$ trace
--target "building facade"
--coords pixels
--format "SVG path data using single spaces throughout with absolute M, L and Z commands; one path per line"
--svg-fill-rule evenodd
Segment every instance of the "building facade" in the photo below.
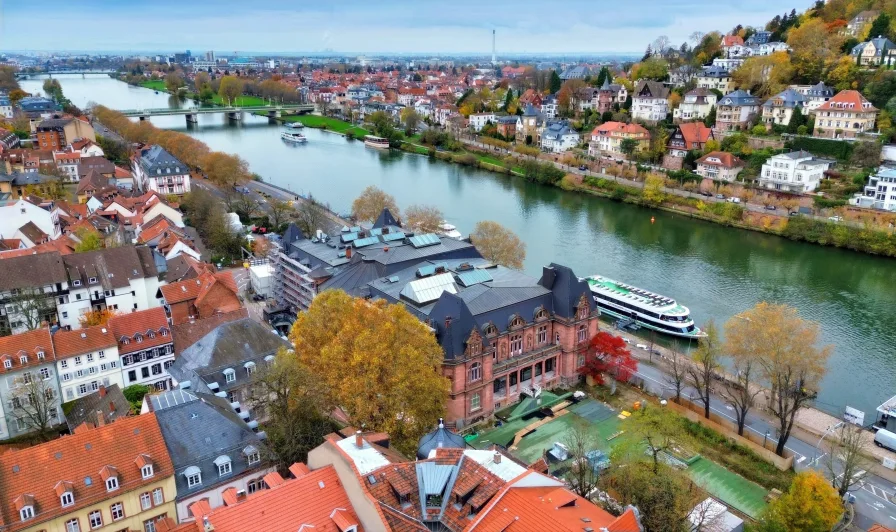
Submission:
M 697 88 L 686 93 L 678 108 L 673 110 L 673 118 L 675 123 L 692 121 L 705 119 L 716 104 L 718 98 L 716 94 L 705 88 Z
M 850 201 L 851 204 L 862 207 L 890 211 L 896 211 L 896 169 L 888 168 L 880 168 L 878 171 L 870 176 L 867 184 L 864 188 L 862 193 L 858 193 Z
M 862 133 L 874 130 L 878 110 L 857 90 L 843 90 L 815 110 L 815 124 L 813 136 L 825 138 L 855 138 Z
M 156 390 L 166 390 L 171 388 L 171 379 L 167 369 L 174 363 L 173 335 L 165 311 L 161 306 L 151 309 L 113 316 L 109 321 L 108 326 L 115 339 L 120 359 L 121 378 L 125 387 L 135 384 L 151 386 Z
M 738 174 L 742 171 L 745 166 L 744 162 L 732 154 L 725 152 L 717 151 L 713 151 L 700 158 L 696 162 L 696 169 L 695 173 L 705 178 L 722 181 L 731 182 L 735 181 Z
M 139 151 L 134 157 L 132 168 L 135 181 L 144 192 L 153 191 L 163 195 L 173 194 L 182 195 L 190 192 L 191 187 L 189 167 L 177 159 L 160 146 L 154 145 Z
M 742 130 L 747 128 L 753 119 L 761 110 L 759 98 L 751 95 L 749 91 L 737 90 L 722 97 L 718 103 L 715 127 L 717 131 L 722 132 Z
M 620 147 L 624 139 L 633 139 L 636 143 L 636 152 L 643 151 L 649 148 L 650 134 L 648 130 L 639 124 L 627 124 L 620 122 L 607 122 L 598 126 L 592 131 L 588 151 L 589 155 L 593 157 L 605 155 L 616 157 L 627 157 Z
M 59 330 L 53 336 L 57 368 L 64 401 L 68 402 L 96 392 L 102 387 L 118 386 L 123 388 L 117 343 L 113 335 L 105 324 L 69 331 Z
M 669 89 L 659 82 L 648 80 L 640 80 L 632 93 L 632 103 L 631 112 L 633 120 L 642 120 L 646 122 L 652 123 L 665 120 L 669 112 L 668 95 L 669 97 Z
M 0 414 L 0 439 L 6 439 L 33 432 L 42 424 L 52 427 L 65 422 L 60 408 L 61 396 L 58 385 L 53 342 L 48 328 L 41 328 L 10 336 L 0 337 Z M 38 399 L 32 398 L 37 393 Z
M 804 96 L 798 92 L 792 89 L 787 89 L 769 99 L 762 105 L 762 121 L 769 127 L 776 125 L 785 126 L 789 125 L 791 119 L 796 109 L 800 109 L 801 113 L 805 111 L 806 100 Z
M 760 187 L 787 192 L 803 193 L 815 191 L 824 177 L 824 172 L 828 170 L 834 161 L 820 159 L 805 151 L 797 151 L 773 156 L 762 166 L 759 180 Z

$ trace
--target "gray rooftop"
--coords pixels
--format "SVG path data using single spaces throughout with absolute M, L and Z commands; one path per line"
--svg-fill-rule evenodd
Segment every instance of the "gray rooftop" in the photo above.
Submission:
M 139 152 L 139 163 L 146 174 L 156 176 L 174 175 L 187 173 L 187 166 L 157 144 L 152 146 L 144 149 Z

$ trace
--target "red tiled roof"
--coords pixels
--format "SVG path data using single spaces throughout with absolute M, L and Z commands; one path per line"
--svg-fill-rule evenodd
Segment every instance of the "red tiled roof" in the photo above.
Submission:
M 295 532 L 299 530 L 322 532 L 338 532 L 356 524 L 358 532 L 364 531 L 333 466 L 326 466 L 296 478 L 287 480 L 271 489 L 259 491 L 238 504 L 211 509 L 197 503 L 190 505 L 190 511 L 196 519 L 188 530 L 195 532 L 203 532 L 202 516 L 206 516 L 216 532 L 244 532 L 250 530 L 262 530 L 266 532 Z
M 163 306 L 150 309 L 113 316 L 109 321 L 109 327 L 119 347 L 119 354 L 122 355 L 141 350 L 166 344 L 173 343 L 172 333 Z M 138 332 L 141 336 L 141 341 L 137 342 L 134 338 Z M 129 343 L 125 344 L 121 341 L 126 337 Z M 149 336 L 150 332 L 154 334 L 154 339 Z
M 722 46 L 727 47 L 737 45 L 743 45 L 744 43 L 743 38 L 737 35 L 725 35 L 722 40 Z
M 114 336 L 106 325 L 99 325 L 70 331 L 59 330 L 52 336 L 57 358 L 61 359 L 92 352 L 111 347 L 115 347 L 117 343 Z
M 169 284 L 161 286 L 160 289 L 165 299 L 166 303 L 170 305 L 199 298 L 201 294 L 207 293 L 211 286 L 219 282 L 235 293 L 237 292 L 236 284 L 230 272 L 220 272 L 213 274 L 205 273 L 196 278 Z
M 690 122 L 680 124 L 679 127 L 685 140 L 687 149 L 697 148 L 696 144 L 705 144 L 713 135 L 713 130 L 701 122 Z
M 714 166 L 719 166 L 727 168 L 744 167 L 745 165 L 744 161 L 730 153 L 719 151 L 713 151 L 700 158 L 695 162 L 698 164 L 704 164 Z M 714 162 L 708 160 L 712 158 L 718 159 L 721 163 L 721 164 Z
M 113 423 L 60 438 L 56 440 L 25 449 L 0 453 L 0 512 L 9 532 L 28 528 L 39 528 L 38 524 L 97 504 L 108 499 L 105 485 L 101 479 L 101 470 L 106 466 L 116 467 L 119 474 L 119 494 L 135 490 L 174 474 L 173 466 L 154 413 L 121 418 Z M 22 523 L 16 505 L 16 499 L 26 494 L 34 498 L 35 518 Z M 63 508 L 53 488 L 60 482 L 71 482 L 74 498 L 74 506 Z M 140 454 L 148 454 L 154 462 L 154 476 L 144 480 L 134 460 Z M 175 493 L 166 493 L 165 500 L 173 500 Z M 94 479 L 88 486 L 85 481 L 88 476 Z
M 591 135 L 601 135 L 624 134 L 640 136 L 647 138 L 650 136 L 649 131 L 642 126 L 634 123 L 628 124 L 620 122 L 607 122 L 594 128 Z
M 48 328 L 42 328 L 10 336 L 0 337 L 0 374 L 38 365 L 51 361 L 55 361 L 55 352 L 53 342 Z M 5 360 L 10 360 L 11 368 L 6 368 Z M 42 361 L 37 355 L 41 352 L 45 353 Z M 20 356 L 27 356 L 27 360 L 23 363 Z
M 829 100 L 818 107 L 818 110 L 831 110 L 844 111 L 867 112 L 876 112 L 877 110 L 858 90 L 842 90 Z

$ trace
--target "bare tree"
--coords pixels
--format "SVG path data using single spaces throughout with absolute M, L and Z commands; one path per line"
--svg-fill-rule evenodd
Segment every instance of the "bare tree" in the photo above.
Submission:
M 255 217 L 259 212 L 261 205 L 260 201 L 248 194 L 238 194 L 234 207 L 235 205 L 236 210 L 240 212 L 250 219 Z
M 48 441 L 47 430 L 59 422 L 56 393 L 49 378 L 44 378 L 39 374 L 25 372 L 15 378 L 15 383 L 11 390 L 12 415 L 19 420 L 19 423 L 37 431 L 39 438 L 43 441 Z
M 311 238 L 318 229 L 323 229 L 327 219 L 326 210 L 315 200 L 310 198 L 301 202 L 295 214 L 295 222 L 299 229 L 307 236 Z
M 56 308 L 52 299 L 52 295 L 44 293 L 40 288 L 28 288 L 15 291 L 8 299 L 6 303 L 7 315 L 10 321 L 11 329 L 16 329 L 12 326 L 17 322 L 28 330 L 34 330 L 47 323 L 51 323 L 57 320 Z
M 280 225 L 286 221 L 289 215 L 293 210 L 292 204 L 291 206 L 289 202 L 273 199 L 268 203 L 269 209 L 268 216 L 272 224 L 276 230 Z
M 694 364 L 688 366 L 688 381 L 695 388 L 704 408 L 704 418 L 710 419 L 711 401 L 713 386 L 720 364 L 721 355 L 719 348 L 718 333 L 714 321 L 710 320 L 705 327 L 706 336 L 700 339 L 698 348 L 693 357 Z
M 661 35 L 654 40 L 652 45 L 652 49 L 655 54 L 664 55 L 667 51 L 670 45 L 670 41 L 669 37 L 665 35 Z
M 695 45 L 700 44 L 703 39 L 705 35 L 705 33 L 700 31 L 693 31 L 695 32 L 691 33 L 689 37 L 690 41 L 694 43 Z
M 758 363 L 754 357 L 749 356 L 745 358 L 732 356 L 735 375 L 734 381 L 726 380 L 724 384 L 719 391 L 721 396 L 734 410 L 739 435 L 743 436 L 748 412 L 754 407 L 756 398 L 762 389 L 755 382 L 759 370 Z
M 589 495 L 596 489 L 600 478 L 598 469 L 588 460 L 588 453 L 598 448 L 593 434 L 589 432 L 587 424 L 583 423 L 574 423 L 563 442 L 568 450 L 572 463 L 569 473 L 566 478 L 574 492 L 580 496 L 590 500 Z
M 855 485 L 859 483 L 866 477 L 871 466 L 871 461 L 865 457 L 866 441 L 861 427 L 846 423 L 841 426 L 837 433 L 836 443 L 832 448 L 827 461 L 827 471 L 832 485 L 837 491 L 841 498 Z
M 687 361 L 685 356 L 673 349 L 670 350 L 669 371 L 666 376 L 667 382 L 673 387 L 675 394 L 674 401 L 680 404 L 681 400 L 681 393 L 684 387 L 687 376 Z

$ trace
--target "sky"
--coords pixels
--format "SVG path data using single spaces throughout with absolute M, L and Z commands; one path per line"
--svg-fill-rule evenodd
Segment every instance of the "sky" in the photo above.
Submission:
M 385 53 L 491 53 L 491 29 L 496 30 L 498 55 L 536 53 L 554 54 L 571 53 L 642 52 L 657 36 L 666 35 L 677 47 L 695 31 L 729 30 L 738 24 L 760 26 L 773 17 L 795 8 L 800 12 L 814 2 L 807 0 L 734 0 L 512 0 L 455 0 L 451 1 L 347 0 L 330 1 L 282 0 L 152 0 L 146 3 L 129 0 L 42 0 L 38 2 L 0 0 L 0 50 L 111 51 L 137 52 L 190 50 L 195 55 L 210 50 L 228 54 L 235 52 L 352 52 L 368 54 Z

